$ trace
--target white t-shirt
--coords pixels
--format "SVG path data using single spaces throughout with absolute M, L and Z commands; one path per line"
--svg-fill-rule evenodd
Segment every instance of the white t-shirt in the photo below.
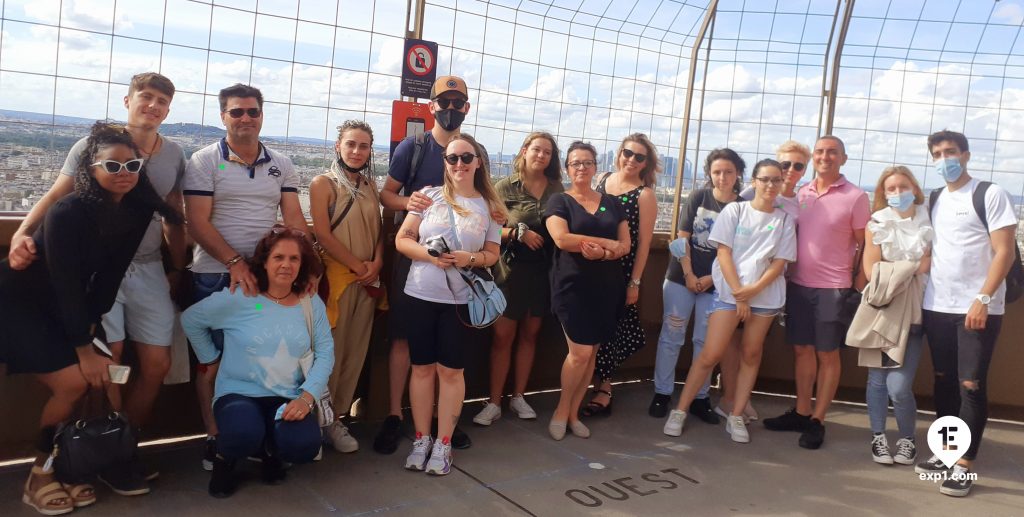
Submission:
M 977 179 L 973 179 L 955 192 L 942 190 L 931 212 L 935 234 L 930 278 L 925 291 L 923 306 L 925 310 L 954 314 L 966 314 L 985 282 L 994 254 L 989 235 L 973 207 L 973 193 L 979 183 Z M 992 184 L 985 193 L 986 214 L 990 231 L 1008 227 L 1016 228 L 1017 221 L 1012 202 L 1007 192 L 998 185 Z M 992 315 L 1004 315 L 1005 282 L 1002 282 L 992 298 L 987 312 Z
M 792 263 L 797 257 L 795 219 L 780 208 L 775 208 L 771 214 L 754 209 L 748 201 L 728 204 L 719 215 L 710 235 L 709 239 L 716 248 L 721 244 L 731 248 L 741 284 L 748 285 L 760 279 L 774 259 L 782 259 Z M 785 305 L 786 286 L 784 277 L 780 275 L 749 302 L 752 307 L 770 309 L 780 308 Z M 720 301 L 728 303 L 736 303 L 730 287 L 725 280 L 717 258 L 712 267 L 712 276 Z
M 448 204 L 443 197 L 441 187 L 432 187 L 420 191 L 431 199 L 433 203 L 423 212 L 410 211 L 410 214 L 422 217 L 419 229 L 419 243 L 423 244 L 426 240 L 439 236 L 443 237 L 452 251 L 458 250 L 476 252 L 482 250 L 486 241 L 500 244 L 500 234 L 501 226 L 491 218 L 489 206 L 483 197 L 471 198 L 456 196 L 455 202 L 470 213 L 466 216 L 461 216 L 457 211 L 453 211 L 456 229 L 451 228 Z M 405 294 L 424 300 L 441 303 L 460 304 L 467 303 L 469 299 L 469 288 L 455 269 L 442 270 L 431 262 L 413 260 L 404 289 Z M 461 246 L 456 246 L 455 231 Z M 449 277 L 446 281 L 446 270 Z

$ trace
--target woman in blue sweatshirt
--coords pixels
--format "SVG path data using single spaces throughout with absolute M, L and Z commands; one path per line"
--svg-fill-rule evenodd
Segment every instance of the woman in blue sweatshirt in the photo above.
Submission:
M 302 463 L 312 461 L 320 449 L 321 435 L 314 409 L 318 397 L 323 393 L 334 362 L 333 345 L 324 305 L 317 296 L 311 299 L 311 335 L 303 306 L 310 270 L 321 267 L 304 233 L 276 224 L 258 243 L 250 266 L 259 283 L 260 295 L 248 298 L 235 286 L 212 295 L 188 309 L 182 316 L 182 324 L 199 361 L 204 364 L 221 363 L 216 380 L 213 408 L 219 431 L 216 457 L 209 487 L 210 494 L 215 497 L 229 497 L 236 487 L 232 472 L 236 460 L 250 456 L 263 458 L 263 481 L 273 485 L 286 476 L 281 462 Z M 219 351 L 211 338 L 212 330 L 223 330 L 224 349 Z

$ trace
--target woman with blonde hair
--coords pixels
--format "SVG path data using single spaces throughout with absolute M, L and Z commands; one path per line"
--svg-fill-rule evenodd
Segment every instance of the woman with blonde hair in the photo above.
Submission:
M 504 248 L 500 261 L 496 266 L 496 279 L 509 305 L 495 323 L 491 352 L 490 400 L 472 420 L 479 425 L 489 425 L 501 417 L 501 403 L 512 357 L 512 346 L 518 335 L 515 357 L 514 389 L 509 403 L 510 409 L 523 419 L 536 419 L 536 413 L 523 397 L 532 367 L 537 338 L 544 316 L 550 313 L 550 285 L 547 274 L 553 254 L 553 243 L 542 219 L 544 209 L 552 195 L 563 191 L 559 150 L 554 137 L 547 132 L 533 132 L 528 135 L 513 163 L 513 173 L 496 184 L 495 188 L 508 210 L 509 215 L 502 233 Z
M 927 274 L 930 269 L 933 231 L 923 192 L 910 170 L 903 166 L 891 166 L 884 170 L 877 183 L 872 207 L 873 213 L 865 229 L 864 269 L 870 281 L 864 292 L 864 297 L 847 335 L 847 342 L 850 346 L 861 347 L 858 364 L 869 367 L 866 397 L 872 434 L 871 450 L 873 459 L 876 463 L 913 465 L 916 456 L 915 430 L 916 426 L 916 401 L 911 388 L 922 351 L 923 334 L 921 305 Z M 904 306 L 894 300 L 886 300 L 888 308 L 874 309 L 870 303 L 873 290 L 880 289 L 872 270 L 884 263 L 894 271 L 903 268 L 906 285 L 901 287 L 889 285 L 883 290 L 894 293 L 903 290 L 911 290 L 907 295 L 912 312 L 907 329 L 901 329 L 899 342 L 885 348 L 866 348 L 873 340 L 868 337 L 874 334 L 869 323 L 879 311 L 899 310 Z M 900 438 L 896 441 L 895 455 L 890 450 L 885 433 L 888 408 L 891 398 Z
M 310 211 L 329 286 L 326 301 L 327 318 L 331 325 L 335 348 L 335 363 L 330 377 L 329 388 L 339 418 L 350 411 L 356 386 L 362 369 L 369 343 L 375 309 L 385 302 L 379 276 L 382 266 L 383 247 L 378 193 L 372 177 L 373 133 L 369 125 L 363 121 L 349 120 L 338 127 L 338 138 L 335 144 L 336 156 L 327 173 L 315 177 L 310 184 Z M 326 429 L 327 441 L 339 452 L 355 452 L 360 446 L 340 419 Z
M 416 434 L 412 450 L 406 459 L 405 468 L 437 475 L 449 474 L 452 463 L 451 437 L 461 412 L 465 391 L 464 375 L 465 347 L 473 340 L 475 331 L 462 322 L 469 296 L 469 287 L 452 268 L 487 267 L 494 265 L 499 259 L 501 225 L 494 217 L 507 218 L 506 206 L 492 186 L 484 150 L 470 135 L 461 134 L 452 137 L 444 151 L 445 171 L 443 186 L 424 189 L 422 193 L 431 199 L 431 204 L 424 210 L 411 210 L 399 229 L 396 241 L 396 250 L 413 260 L 404 290 L 409 297 L 406 313 L 396 316 L 404 318 L 407 327 L 412 368 L 409 391 Z M 440 385 L 437 409 L 438 421 L 438 438 L 436 443 L 430 434 L 436 378 Z
M 596 364 L 595 396 L 582 411 L 585 416 L 609 415 L 612 408 L 611 379 L 618 367 L 645 344 L 645 334 L 640 324 L 637 302 L 639 298 L 641 278 L 648 259 L 658 209 L 655 191 L 656 176 L 661 167 L 656 148 L 647 136 L 641 133 L 633 133 L 623 139 L 616 154 L 616 172 L 607 174 L 599 182 L 596 192 L 616 197 L 621 203 L 629 222 L 631 249 L 620 261 L 626 292 L 625 311 L 620 319 L 614 338 L 599 349 Z

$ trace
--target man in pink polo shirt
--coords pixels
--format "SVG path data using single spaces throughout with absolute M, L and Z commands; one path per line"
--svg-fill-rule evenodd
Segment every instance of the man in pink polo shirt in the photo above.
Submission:
M 801 431 L 799 446 L 815 450 L 823 444 L 825 430 L 823 424 L 827 410 L 837 390 L 841 372 L 840 347 L 845 341 L 847 323 L 842 316 L 843 303 L 852 286 L 861 289 L 866 282 L 862 269 L 858 266 L 854 280 L 854 266 L 860 264 L 859 253 L 864 241 L 864 229 L 870 217 L 868 197 L 863 190 L 848 181 L 839 171 L 847 160 L 844 143 L 835 136 L 827 135 L 818 139 L 814 148 L 812 160 L 816 173 L 816 178 L 797 192 L 800 214 L 798 221 L 798 256 L 787 288 L 786 329 L 787 341 L 794 346 L 797 406 L 778 417 L 765 419 L 764 426 L 770 430 Z M 816 402 L 812 407 L 812 393 L 817 383 Z

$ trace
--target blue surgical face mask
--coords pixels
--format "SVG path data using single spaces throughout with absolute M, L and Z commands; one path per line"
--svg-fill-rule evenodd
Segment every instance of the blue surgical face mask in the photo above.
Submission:
M 947 183 L 952 183 L 958 180 L 962 176 L 963 170 L 958 157 L 948 157 L 939 160 L 934 163 L 934 167 L 937 173 L 940 174 Z
M 900 212 L 908 210 L 913 204 L 915 200 L 915 196 L 914 192 L 908 190 L 895 195 L 886 196 L 888 206 Z

